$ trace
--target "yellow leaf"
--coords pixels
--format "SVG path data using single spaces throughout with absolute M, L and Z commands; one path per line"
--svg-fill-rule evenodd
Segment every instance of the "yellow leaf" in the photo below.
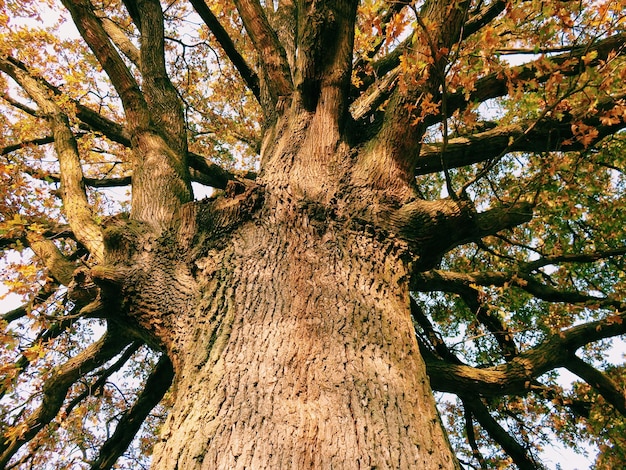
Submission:
M 583 63 L 586 65 L 587 65 L 597 58 L 598 54 L 599 53 L 595 50 L 594 50 L 582 56 Z

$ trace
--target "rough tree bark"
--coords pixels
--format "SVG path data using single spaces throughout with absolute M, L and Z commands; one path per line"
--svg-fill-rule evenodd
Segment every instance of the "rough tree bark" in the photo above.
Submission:
M 126 128 L 102 124 L 111 138 L 133 148 L 132 211 L 128 217 L 111 218 L 100 225 L 90 219 L 74 137 L 42 82 L 29 78 L 16 63 L 2 60 L 0 66 L 20 83 L 49 118 L 61 162 L 62 184 L 69 222 L 77 237 L 92 253 L 91 266 L 74 273 L 70 291 L 90 315 L 106 317 L 112 325 L 166 353 L 173 367 L 173 406 L 153 454 L 153 470 L 317 468 L 364 469 L 459 468 L 441 425 L 412 322 L 409 290 L 425 289 L 444 276 L 432 270 L 443 254 L 457 245 L 530 220 L 531 205 L 521 201 L 480 213 L 461 197 L 431 201 L 421 200 L 415 187 L 418 155 L 423 151 L 429 170 L 442 164 L 436 147 L 420 148 L 427 122 L 415 122 L 413 111 L 441 91 L 446 55 L 463 34 L 468 1 L 427 1 L 416 15 L 424 37 L 412 45 L 415 57 L 427 65 L 414 80 L 395 88 L 388 98 L 383 118 L 372 126 L 352 120 L 349 112 L 356 1 L 280 1 L 270 16 L 259 0 L 234 1 L 249 37 L 261 59 L 258 75 L 249 68 L 204 2 L 191 0 L 265 110 L 260 173 L 254 181 L 218 174 L 219 183 L 231 179 L 221 194 L 199 202 L 192 200 L 186 130 L 180 99 L 167 75 L 164 58 L 163 17 L 159 0 L 124 0 L 140 35 L 139 52 L 115 39 L 118 33 L 95 13 L 89 0 L 63 0 L 80 32 L 116 88 L 124 107 Z M 466 164 L 477 150 L 461 138 L 447 144 L 458 153 L 452 164 Z M 510 375 L 512 389 L 527 381 L 514 362 L 495 371 Z M 497 154 L 502 144 L 495 132 L 485 131 L 484 145 Z M 137 66 L 140 84 L 117 51 L 122 49 Z M 481 380 L 459 366 L 452 372 L 470 382 Z M 369 96 L 358 105 L 376 107 L 378 96 Z M 83 122 L 93 119 L 79 106 Z M 160 371 L 169 378 L 169 363 Z M 532 136 L 516 143 L 522 148 Z
M 441 429 L 408 312 L 408 290 L 402 243 L 376 240 L 374 234 L 346 228 L 331 220 L 316 220 L 306 211 L 296 207 L 299 201 L 268 193 L 261 214 L 231 234 L 227 249 L 211 249 L 197 263 L 199 307 L 172 319 L 169 349 L 177 371 L 175 403 L 154 456 L 155 468 L 454 468 L 453 458 Z
M 103 288 L 105 303 L 114 298 L 126 299 L 122 308 L 147 341 L 167 351 L 175 369 L 174 404 L 154 455 L 153 468 L 453 468 L 457 465 L 440 423 L 411 321 L 409 302 L 409 275 L 415 253 L 422 247 L 445 249 L 455 242 L 435 235 L 444 217 L 446 224 L 460 224 L 454 240 L 468 235 L 466 212 L 456 203 L 421 204 L 416 201 L 400 209 L 381 199 L 381 189 L 364 186 L 355 161 L 359 155 L 339 137 L 334 122 L 322 122 L 329 113 L 322 103 L 312 113 L 302 105 L 278 120 L 269 149 L 263 156 L 274 171 L 263 173 L 255 183 L 231 187 L 224 196 L 198 203 L 184 204 L 174 227 L 158 236 L 139 222 L 120 221 L 105 232 L 107 263 L 90 271 Z M 420 245 L 409 240 L 406 232 L 422 232 Z
M 263 58 L 257 95 L 267 113 L 261 156 L 261 173 L 255 182 L 232 183 L 223 195 L 204 202 L 190 202 L 183 120 L 178 100 L 163 69 L 162 15 L 156 0 L 124 2 L 141 34 L 139 68 L 143 76 L 142 93 L 107 38 L 103 24 L 84 0 L 64 1 L 82 33 L 117 88 L 125 108 L 131 145 L 136 154 L 131 219 L 110 221 L 103 233 L 105 260 L 76 281 L 75 290 L 93 280 L 102 289 L 92 310 L 116 308 L 116 320 L 157 348 L 166 350 L 175 372 L 173 384 L 174 403 L 153 456 L 153 469 L 278 468 L 458 468 L 440 422 L 410 316 L 409 279 L 412 271 L 431 267 L 439 255 L 460 241 L 527 220 L 529 211 L 507 208 L 494 219 L 476 217 L 470 205 L 456 201 L 419 201 L 413 187 L 414 164 L 424 126 L 411 127 L 405 103 L 422 99 L 439 85 L 435 79 L 425 88 L 413 87 L 393 98 L 393 111 L 376 138 L 364 145 L 363 131 L 349 121 L 348 106 L 356 1 L 281 2 L 273 20 L 280 23 L 273 29 L 260 4 L 253 0 L 235 2 L 252 43 Z M 439 32 L 416 52 L 426 57 L 456 41 L 464 18 L 464 4 L 431 2 L 423 8 L 424 19 Z M 212 22 L 212 14 L 196 1 L 200 13 Z M 244 69 L 241 74 L 256 87 L 257 79 Z M 442 64 L 433 59 L 433 75 Z

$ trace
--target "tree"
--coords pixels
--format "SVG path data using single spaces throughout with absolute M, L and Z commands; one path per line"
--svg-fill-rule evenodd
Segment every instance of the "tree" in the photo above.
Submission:
M 27 297 L 26 304 L 3 315 L 0 467 L 111 468 L 124 453 L 128 468 L 141 467 L 150 451 L 153 469 L 272 468 L 380 468 L 541 467 L 538 450 L 554 437 L 575 446 L 581 439 L 599 445 L 599 469 L 624 461 L 624 365 L 605 360 L 610 339 L 626 333 L 624 167 L 626 7 L 623 1 L 296 1 L 68 0 L 41 2 L 7 0 L 1 7 L 2 188 L 0 245 L 6 254 L 24 253 L 19 262 L 6 261 L 5 272 L 12 290 Z M 432 389 L 457 395 L 440 421 Z M 558 368 L 568 369 L 580 379 L 571 390 L 558 385 Z M 132 186 L 130 201 L 119 204 L 105 189 Z M 212 196 L 194 200 L 193 182 L 216 189 Z

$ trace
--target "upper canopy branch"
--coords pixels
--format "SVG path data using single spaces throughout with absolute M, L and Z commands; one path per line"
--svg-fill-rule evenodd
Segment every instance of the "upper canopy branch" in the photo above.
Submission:
M 408 183 L 414 178 L 413 171 L 423 136 L 429 124 L 423 118 L 416 119 L 416 113 L 422 114 L 434 96 L 439 96 L 441 87 L 445 90 L 446 71 L 453 47 L 457 44 L 467 15 L 468 2 L 448 1 L 427 1 L 416 15 L 421 28 L 410 51 L 405 57 L 406 70 L 396 86 L 385 108 L 381 126 L 376 135 L 376 144 L 366 156 L 365 165 L 370 166 L 374 163 L 385 168 L 394 168 L 392 179 L 402 178 Z M 390 171 L 375 169 L 377 179 L 382 179 L 384 174 Z M 381 184 L 389 185 L 393 183 L 389 182 Z
M 380 27 L 381 34 L 375 38 L 375 43 L 367 53 L 367 59 L 373 59 L 385 43 L 387 30 L 388 30 L 391 20 L 407 6 L 412 2 L 405 0 L 401 0 L 388 3 L 381 6 L 379 15 L 380 19 Z M 361 57 L 356 60 L 354 66 L 355 71 L 357 71 L 359 79 L 364 80 L 368 80 L 368 75 L 364 73 L 364 68 L 367 61 L 366 59 Z M 394 51 L 398 49 L 397 47 Z
M 416 274 L 414 281 L 414 290 L 425 291 L 440 291 L 464 294 L 467 288 L 473 285 L 501 287 L 506 285 L 513 286 L 527 292 L 540 299 L 551 302 L 562 302 L 576 304 L 588 304 L 605 308 L 623 309 L 622 303 L 613 299 L 572 291 L 564 291 L 538 281 L 530 275 L 522 271 L 508 273 L 498 272 L 480 272 L 464 273 L 436 270 Z
M 496 127 L 476 134 L 450 139 L 445 146 L 441 144 L 423 144 L 415 170 L 416 176 L 443 170 L 442 162 L 445 161 L 447 168 L 456 168 L 472 164 L 491 160 L 507 153 L 519 151 L 527 152 L 570 151 L 582 150 L 597 143 L 605 137 L 613 134 L 626 127 L 626 118 L 622 117 L 620 109 L 625 107 L 626 92 L 615 96 L 606 98 L 596 103 L 594 113 L 590 115 L 588 107 L 570 112 L 559 118 L 544 118 L 537 121 L 529 121 Z M 612 109 L 616 110 L 617 119 L 612 119 L 603 125 L 602 115 Z M 593 134 L 580 134 L 577 127 L 581 125 L 594 129 Z
M 432 72 L 426 85 L 415 88 L 412 98 L 398 98 L 398 87 L 401 82 L 406 83 L 407 78 L 376 82 L 372 91 L 364 93 L 354 104 L 352 110 L 355 118 L 365 119 L 372 113 L 379 113 L 379 105 L 389 98 L 386 113 L 392 119 L 386 119 L 378 135 L 389 147 L 385 154 L 396 154 L 395 159 L 407 165 L 414 166 L 418 175 L 457 167 L 488 160 L 505 152 L 517 150 L 526 151 L 570 150 L 581 149 L 626 126 L 626 119 L 605 126 L 598 118 L 602 112 L 621 105 L 622 93 L 602 99 L 594 115 L 583 110 L 566 113 L 563 120 L 546 116 L 537 127 L 528 122 L 497 128 L 471 136 L 451 139 L 442 144 L 417 145 L 415 138 L 420 139 L 427 127 L 450 116 L 454 111 L 465 109 L 470 103 L 475 104 L 494 98 L 507 95 L 513 87 L 523 86 L 528 82 L 539 84 L 547 82 L 556 71 L 564 77 L 577 75 L 589 68 L 601 66 L 610 58 L 623 54 L 626 34 L 620 33 L 594 43 L 573 47 L 567 53 L 541 58 L 523 65 L 512 67 L 476 80 L 472 90 L 458 89 L 452 93 L 446 94 L 444 89 L 440 92 L 437 85 L 442 79 Z M 597 132 L 592 142 L 579 140 L 571 126 L 579 121 L 586 125 L 593 125 Z M 423 99 L 434 101 L 433 111 L 416 120 L 409 110 L 421 108 Z M 398 62 L 401 55 L 396 49 L 381 63 L 392 64 Z M 385 70 L 391 71 L 400 69 L 387 65 Z M 418 77 L 411 80 L 419 81 Z
M 495 72 L 477 80 L 472 90 L 458 89 L 447 97 L 448 110 L 449 114 L 458 109 L 464 109 L 469 103 L 481 103 L 491 99 L 508 95 L 511 86 L 515 86 L 533 80 L 537 83 L 544 83 L 549 80 L 553 73 L 557 72 L 565 76 L 571 76 L 578 75 L 586 69 L 595 67 L 607 60 L 611 54 L 623 55 L 626 42 L 626 33 L 619 33 L 591 44 L 585 44 L 577 47 L 573 47 L 566 53 L 553 56 L 545 56 L 525 64 L 511 67 L 503 71 Z
M 626 396 L 617 384 L 606 375 L 581 359 L 577 356 L 574 355 L 566 362 L 565 367 L 571 372 L 575 374 L 585 381 L 594 388 L 623 415 L 626 416 Z
M 30 75 L 28 71 L 7 57 L 0 57 L 0 69 L 14 79 L 29 95 L 37 104 L 48 122 L 53 136 L 55 149 L 61 170 L 61 191 L 64 204 L 64 209 L 70 225 L 77 239 L 88 248 L 97 262 L 102 261 L 104 256 L 104 248 L 102 232 L 99 226 L 95 221 L 85 190 L 83 173 L 75 137 L 70 128 L 68 118 L 51 98 L 46 88 L 41 82 Z
M 418 33 L 414 31 L 410 34 L 399 44 L 386 55 L 375 60 L 369 63 L 372 73 L 365 73 L 365 62 L 362 58 L 355 62 L 355 69 L 361 84 L 350 95 L 355 95 L 357 91 L 365 91 L 379 80 L 383 79 L 387 74 L 393 70 L 397 70 L 401 62 L 401 58 L 414 43 L 414 35 Z M 489 23 L 505 10 L 507 2 L 498 0 L 487 5 L 483 5 L 478 11 L 470 11 L 466 22 L 463 26 L 461 32 L 461 39 L 465 39 L 478 31 Z M 388 21 L 403 8 L 411 2 L 397 1 L 389 5 L 382 19 L 383 27 L 385 26 L 385 20 Z M 380 40 L 369 55 L 372 58 L 384 41 Z
M 508 2 L 504 0 L 496 0 L 485 5 L 481 2 L 479 2 L 479 7 L 474 11 L 470 11 L 468 16 L 469 16 L 467 21 L 463 27 L 462 36 L 463 38 L 467 38 L 488 24 L 492 21 L 505 10 Z
M 530 273 L 542 267 L 553 264 L 570 263 L 589 263 L 604 259 L 607 259 L 612 257 L 626 255 L 626 247 L 621 248 L 585 253 L 564 254 L 548 256 L 543 256 L 536 260 L 524 264 L 521 268 L 522 272 Z
M 500 396 L 508 394 L 524 394 L 531 390 L 534 380 L 547 371 L 570 364 L 576 350 L 590 343 L 626 333 L 626 310 L 618 314 L 620 321 L 612 317 L 579 325 L 560 332 L 551 336 L 535 347 L 518 355 L 507 363 L 491 367 L 478 368 L 465 365 L 454 364 L 433 358 L 427 358 L 427 367 L 433 388 L 440 391 L 455 393 L 462 389 L 472 389 L 484 396 Z
M 623 54 L 624 43 L 626 42 L 626 33 L 620 33 L 591 44 L 569 47 L 567 52 L 558 55 L 546 56 L 524 64 L 510 67 L 503 71 L 494 72 L 477 80 L 473 85 L 472 89 L 459 88 L 450 92 L 446 98 L 447 113 L 449 117 L 455 110 L 464 110 L 469 104 L 481 103 L 487 100 L 508 95 L 510 86 L 516 86 L 530 80 L 534 80 L 538 84 L 546 82 L 550 78 L 552 73 L 557 71 L 564 76 L 574 76 L 591 67 L 596 67 L 608 58 L 612 53 Z M 399 71 L 401 59 L 407 48 L 411 46 L 413 41 L 410 36 L 386 56 L 373 63 L 372 67 L 375 72 L 374 76 L 364 82 L 373 89 L 365 92 L 365 96 L 377 91 L 379 87 L 377 80 L 381 80 L 392 71 Z M 436 112 L 430 116 L 425 118 L 426 123 L 432 124 L 442 119 L 441 112 Z M 360 107 L 359 118 L 374 111 L 380 102 L 369 108 Z M 394 88 L 385 90 L 384 99 L 388 98 Z M 468 31 L 463 29 L 464 38 L 468 35 Z M 549 63 L 550 71 L 546 70 Z
M 255 71 L 248 64 L 236 47 L 232 39 L 217 18 L 206 4 L 205 0 L 190 0 L 190 2 L 214 36 L 243 79 L 258 101 L 260 102 L 261 98 L 260 96 L 259 79 Z
M 142 79 L 142 91 L 150 111 L 150 123 L 166 136 L 169 146 L 176 150 L 176 155 L 185 162 L 187 147 L 186 126 L 181 101 L 178 94 L 169 77 L 166 66 L 165 56 L 164 19 L 159 0 L 124 0 L 126 5 L 140 32 L 140 67 Z
M 268 112 L 272 113 L 280 98 L 288 96 L 292 93 L 293 89 L 291 74 L 285 51 L 280 43 L 277 34 L 272 28 L 261 5 L 258 0 L 235 0 L 235 3 L 247 32 L 257 52 L 262 59 L 263 76 L 264 82 L 261 87 L 267 90 L 267 98 L 262 94 L 262 99 L 269 99 L 271 107 Z
M 103 26 L 101 20 L 97 17 L 89 0 L 62 0 L 62 2 L 69 11 L 80 33 L 107 74 L 122 101 L 131 130 L 137 127 L 145 128 L 149 127 L 149 117 L 146 103 L 137 82 L 118 53 Z
M 52 319 L 52 323 L 47 327 L 42 328 L 33 340 L 29 344 L 28 348 L 23 352 L 17 360 L 15 360 L 3 374 L 3 380 L 0 384 L 0 399 L 17 387 L 18 389 L 20 383 L 19 378 L 23 376 L 29 369 L 33 356 L 28 352 L 40 345 L 54 342 L 55 339 L 65 333 L 75 324 L 77 317 L 72 314 L 58 317 Z M 39 318 L 45 318 L 45 316 L 39 312 Z
M 6 322 L 7 324 L 20 319 L 43 304 L 58 291 L 59 285 L 57 281 L 51 279 L 44 283 L 36 294 L 28 301 L 15 308 L 0 315 L 0 322 Z
M 88 107 L 76 101 L 72 100 L 76 112 L 76 116 L 82 123 L 80 127 L 89 130 L 102 134 L 108 139 L 129 148 L 131 147 L 131 139 L 129 134 L 123 126 L 105 117 Z M 237 175 L 206 159 L 203 155 L 187 151 L 187 158 L 192 180 L 217 189 L 225 189 L 229 181 L 237 179 Z M 128 176 L 116 178 L 83 178 L 85 185 L 92 187 L 106 187 L 127 186 L 131 184 L 131 178 Z M 45 145 L 54 142 L 54 137 L 50 135 L 13 144 L 0 148 L 0 155 L 7 155 L 13 152 L 32 145 Z M 54 181 L 60 181 L 60 175 L 43 172 L 38 169 L 27 170 L 28 174 L 36 178 Z M 61 94 L 60 90 L 46 82 L 44 82 L 47 87 L 54 90 L 55 94 Z M 37 110 L 31 110 L 33 114 L 37 114 Z M 248 173 L 246 177 L 254 177 Z
M 53 136 L 49 135 L 44 137 L 31 139 L 27 140 L 17 143 L 8 145 L 4 147 L 0 148 L 0 155 L 4 156 L 23 148 L 34 146 L 44 145 L 55 142 Z M 30 176 L 35 176 L 35 172 L 33 169 L 33 174 Z
M 141 65 L 140 51 L 132 42 L 119 25 L 111 19 L 96 12 L 102 23 L 104 29 L 111 40 L 115 45 L 138 69 Z

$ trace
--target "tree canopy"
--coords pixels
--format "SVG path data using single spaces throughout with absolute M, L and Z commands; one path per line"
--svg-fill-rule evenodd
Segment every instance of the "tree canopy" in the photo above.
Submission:
M 4 285 L 25 302 L 0 316 L 0 468 L 145 468 L 171 401 L 168 391 L 175 373 L 164 349 L 133 323 L 114 321 L 106 286 L 119 280 L 103 260 L 132 236 L 132 221 L 150 220 L 159 231 L 166 231 L 180 208 L 206 196 L 207 205 L 246 197 L 252 207 L 257 176 L 277 169 L 265 155 L 273 143 L 272 129 L 296 93 L 304 110 L 315 110 L 321 100 L 332 101 L 349 146 L 375 156 L 354 171 L 377 175 L 386 189 L 408 174 L 417 196 L 403 199 L 393 216 L 363 210 L 354 218 L 383 227 L 385 237 L 420 241 L 410 265 L 411 315 L 432 388 L 447 393 L 439 405 L 443 422 L 461 464 L 467 468 L 540 468 L 540 452 L 555 441 L 576 449 L 587 444 L 598 450 L 596 468 L 617 468 L 626 462 L 626 367 L 618 350 L 626 330 L 626 5 L 623 0 L 543 1 L 534 0 L 410 1 L 363 0 L 342 11 L 321 1 L 202 0 L 6 0 L 0 3 L 0 242 Z M 434 213 L 436 237 L 426 232 L 416 210 Z M 164 173 L 150 171 L 162 158 L 168 162 Z M 147 149 L 138 163 L 137 149 L 167 148 L 157 155 Z M 231 230 L 217 221 L 215 234 Z M 397 220 L 409 220 L 397 231 Z

